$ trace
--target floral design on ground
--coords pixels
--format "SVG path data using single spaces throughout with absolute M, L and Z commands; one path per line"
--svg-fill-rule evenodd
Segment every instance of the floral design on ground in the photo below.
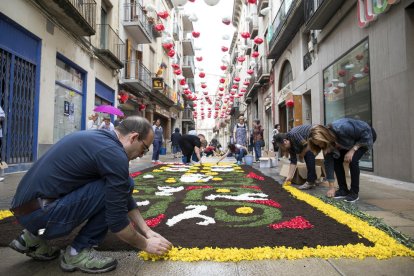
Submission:
M 300 216 L 298 216 L 296 217 L 291 219 L 291 220 L 269 225 L 269 227 L 276 230 L 277 229 L 287 228 L 292 229 L 309 229 L 314 227 L 309 221 L 304 218 Z

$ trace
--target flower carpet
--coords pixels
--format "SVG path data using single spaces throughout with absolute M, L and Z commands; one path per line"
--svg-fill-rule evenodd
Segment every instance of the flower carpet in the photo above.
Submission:
M 164 164 L 132 174 L 136 183 L 132 194 L 146 222 L 155 231 L 161 234 L 173 243 L 174 248 L 164 256 L 153 256 L 141 251 L 140 256 L 146 260 L 156 260 L 160 259 L 188 261 L 210 260 L 219 261 L 231 261 L 273 259 L 295 259 L 312 257 L 327 258 L 338 258 L 342 257 L 361 258 L 372 256 L 381 259 L 397 256 L 414 256 L 414 252 L 378 229 L 359 219 L 293 187 L 280 185 L 271 178 L 248 166 L 239 166 L 232 164 L 217 166 L 210 164 L 183 166 L 176 164 Z M 20 232 L 21 228 L 10 213 L 0 212 L 0 245 L 4 246 Z M 109 233 L 100 248 L 107 250 L 133 249 Z M 71 237 L 54 241 L 57 245 L 68 243 Z

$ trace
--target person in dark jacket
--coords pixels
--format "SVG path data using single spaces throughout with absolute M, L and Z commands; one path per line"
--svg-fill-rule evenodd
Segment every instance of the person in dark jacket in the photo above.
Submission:
M 344 118 L 335 121 L 331 124 L 327 126 L 320 125 L 316 125 L 311 129 L 308 140 L 309 148 L 316 154 L 322 150 L 325 157 L 325 168 L 330 188 L 327 193 L 327 197 L 344 198 L 348 202 L 354 202 L 358 200 L 360 171 L 359 166 L 359 161 L 364 154 L 371 148 L 376 139 L 376 134 L 374 129 L 364 121 L 348 118 Z M 347 185 L 343 163 L 345 162 L 349 163 L 351 179 L 351 188 L 349 190 Z M 336 173 L 339 189 L 335 192 L 334 182 L 334 171 Z
M 205 136 L 202 134 L 195 135 L 191 134 L 185 134 L 187 135 L 182 135 L 179 140 L 179 145 L 181 149 L 183 156 L 183 163 L 187 164 L 191 163 L 192 157 L 194 153 L 195 156 L 195 162 L 200 162 L 201 165 L 201 148 L 202 144 L 205 140 Z
M 99 130 L 93 131 L 79 131 L 66 136 L 50 148 L 40 159 L 35 162 L 19 183 L 11 205 L 11 210 L 19 223 L 25 228 L 21 234 L 8 245 L 13 249 L 37 260 L 47 261 L 58 257 L 60 252 L 59 248 L 50 246 L 47 241 L 55 238 L 67 236 L 77 227 L 82 225 L 75 238 L 62 254 L 59 266 L 65 271 L 79 270 L 90 273 L 106 272 L 117 268 L 117 259 L 102 256 L 93 249 L 103 241 L 109 229 L 122 241 L 147 252 L 162 255 L 172 247 L 171 243 L 147 226 L 132 195 L 134 181 L 129 175 L 129 161 L 146 154 L 154 138 L 154 133 L 149 122 L 144 117 L 132 116 L 122 121 L 114 131 Z
M 314 188 L 316 184 L 317 178 L 315 166 L 315 156 L 313 152 L 307 149 L 307 139 L 309 134 L 312 127 L 311 125 L 302 125 L 293 128 L 287 133 L 279 133 L 274 136 L 274 142 L 285 151 L 288 151 L 290 155 L 290 163 L 289 172 L 287 177 L 285 181 L 291 181 L 293 177 L 296 170 L 297 164 L 297 156 L 304 159 L 306 164 L 307 172 L 307 181 L 302 185 L 297 188 L 304 190 Z
M 181 136 L 179 128 L 175 128 L 174 132 L 171 136 L 172 150 L 174 158 L 177 158 L 177 153 L 181 152 L 181 150 L 179 144 L 179 140 Z

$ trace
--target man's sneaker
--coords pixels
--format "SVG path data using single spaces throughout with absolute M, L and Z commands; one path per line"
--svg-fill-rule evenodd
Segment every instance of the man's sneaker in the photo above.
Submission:
M 358 194 L 352 193 L 352 192 L 348 194 L 344 200 L 344 201 L 352 203 L 357 201 L 359 198 Z
M 302 190 L 306 190 L 311 189 L 315 187 L 315 184 L 312 182 L 305 182 L 304 184 L 298 187 L 298 189 Z
M 110 271 L 116 268 L 117 264 L 117 260 L 113 258 L 101 256 L 99 253 L 92 248 L 86 248 L 84 249 L 76 255 L 72 256 L 70 254 L 70 246 L 68 246 L 65 251 L 61 256 L 60 265 L 61 269 L 66 272 L 72 272 L 78 270 L 89 273 L 101 273 Z
M 32 258 L 36 260 L 45 261 L 53 260 L 58 257 L 60 252 L 59 248 L 50 246 L 48 245 L 47 241 L 41 239 L 32 235 L 25 228 L 20 235 L 9 244 L 9 247 Z
M 340 189 L 336 191 L 334 197 L 336 199 L 342 199 L 347 197 L 349 193 L 348 191 L 342 190 Z

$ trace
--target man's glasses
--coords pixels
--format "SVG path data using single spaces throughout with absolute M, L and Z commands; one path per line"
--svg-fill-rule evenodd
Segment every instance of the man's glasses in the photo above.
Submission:
M 143 155 L 144 155 L 149 152 L 149 147 L 145 144 L 144 140 L 141 140 L 142 144 L 143 142 L 144 148 Z

